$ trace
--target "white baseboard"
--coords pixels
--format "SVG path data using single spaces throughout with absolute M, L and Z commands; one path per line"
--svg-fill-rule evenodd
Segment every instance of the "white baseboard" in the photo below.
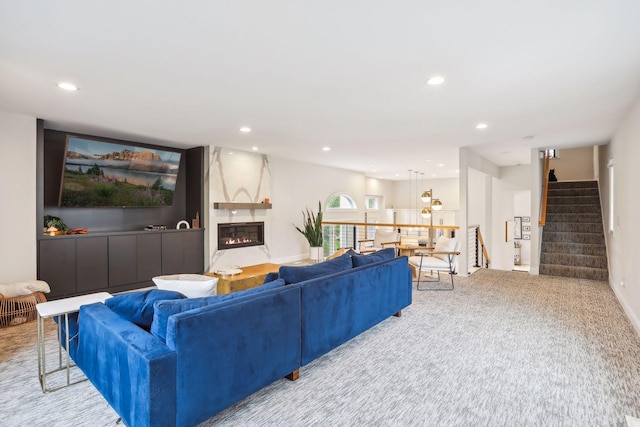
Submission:
M 609 280 L 609 284 L 617 298 L 625 313 L 635 330 L 639 337 L 640 335 L 640 321 L 634 312 L 631 308 L 626 301 L 623 294 L 620 293 L 618 287 Z

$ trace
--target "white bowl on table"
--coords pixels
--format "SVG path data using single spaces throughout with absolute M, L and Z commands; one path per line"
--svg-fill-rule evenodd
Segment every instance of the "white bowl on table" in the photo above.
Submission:
M 158 289 L 176 291 L 181 293 L 188 298 L 195 298 L 216 295 L 218 278 L 197 274 L 176 274 L 174 275 L 157 276 L 152 279 Z

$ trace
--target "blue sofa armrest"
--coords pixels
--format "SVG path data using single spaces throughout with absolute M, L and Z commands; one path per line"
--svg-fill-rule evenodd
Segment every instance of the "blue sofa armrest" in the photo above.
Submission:
M 175 349 L 177 356 L 177 413 L 176 426 L 196 425 L 251 394 L 299 369 L 301 356 L 300 305 L 300 288 L 296 285 L 287 285 L 278 288 L 172 315 L 168 320 L 166 341 L 169 348 Z
M 162 341 L 131 322 L 122 318 L 102 303 L 81 306 L 79 318 L 79 337 L 76 363 L 89 379 L 121 417 L 125 424 L 130 427 L 143 426 L 176 426 L 176 354 L 167 347 Z

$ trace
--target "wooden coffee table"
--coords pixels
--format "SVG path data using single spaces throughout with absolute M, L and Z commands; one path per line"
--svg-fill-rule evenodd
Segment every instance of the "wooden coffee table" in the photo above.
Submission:
M 267 274 L 271 272 L 278 272 L 280 265 L 278 264 L 267 263 L 251 266 L 241 267 L 242 273 L 224 276 L 213 273 L 206 273 L 207 276 L 218 277 L 217 294 L 226 294 L 262 285 Z

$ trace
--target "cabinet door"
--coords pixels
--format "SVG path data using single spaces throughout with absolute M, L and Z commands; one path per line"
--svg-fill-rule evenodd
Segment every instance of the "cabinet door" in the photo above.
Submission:
M 94 291 L 100 289 L 108 288 L 108 276 L 109 272 L 108 261 L 108 237 L 94 237 L 92 238 L 79 238 L 76 240 L 77 278 L 77 292 L 82 293 L 88 291 Z
M 164 275 L 184 273 L 184 233 L 163 233 L 162 238 L 162 274 Z
M 137 245 L 135 234 L 128 236 L 109 236 L 109 287 L 129 284 L 137 282 Z
M 49 284 L 51 291 L 47 297 L 50 299 L 76 293 L 76 239 L 71 239 L 47 240 L 39 240 L 39 272 L 38 279 L 45 281 Z
M 149 281 L 154 277 L 162 274 L 162 247 L 161 234 L 156 234 L 150 231 L 150 234 L 137 236 L 137 248 L 136 252 L 137 256 L 137 282 L 142 282 Z
M 193 231 L 184 234 L 184 254 L 185 272 L 188 273 L 200 274 L 203 272 L 204 254 L 204 246 L 203 231 Z

